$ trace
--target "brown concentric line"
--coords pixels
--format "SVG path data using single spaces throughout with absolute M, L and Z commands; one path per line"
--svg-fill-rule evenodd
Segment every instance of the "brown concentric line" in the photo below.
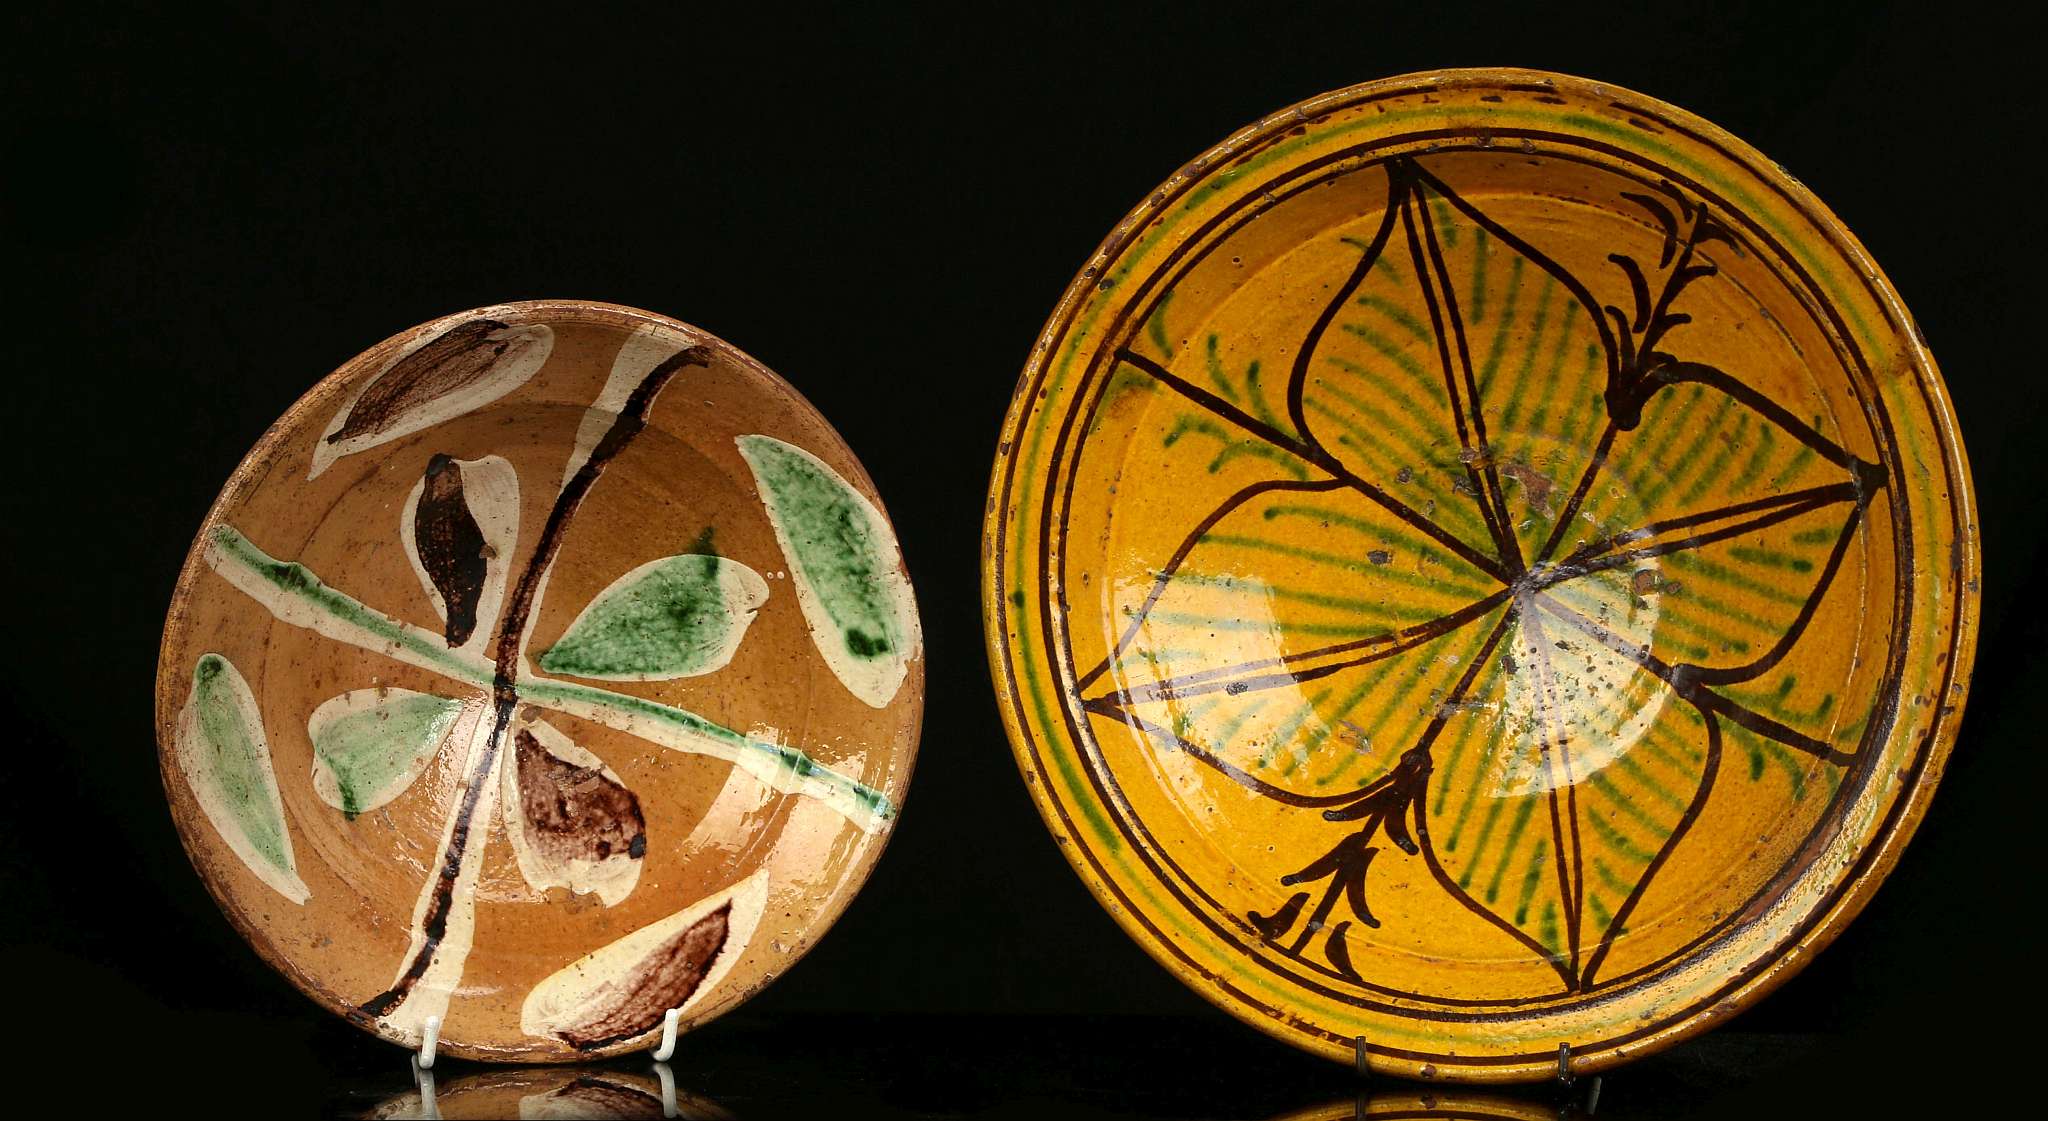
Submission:
M 1898 819 L 1908 804 L 1925 799 L 1912 797 L 1929 761 L 1928 750 L 1941 732 L 1944 723 L 1938 719 L 1931 721 L 1916 750 L 1916 757 L 1905 777 L 1908 795 L 1895 801 L 1877 835 L 1881 842 L 1893 839 Z M 991 641 L 1007 632 L 1007 605 L 1001 592 L 1008 566 L 1008 520 L 1001 522 L 990 542 L 993 560 L 991 614 L 995 626 Z M 1022 716 L 1026 708 L 1007 648 L 996 646 L 999 664 L 1007 668 L 999 683 L 1005 689 L 1012 713 L 1017 715 L 1016 728 L 1033 747 L 1029 754 L 1041 780 L 1049 780 L 1044 757 Z M 1834 909 L 1850 886 L 1887 847 L 1882 843 L 1866 847 L 1850 876 L 1839 882 L 1799 929 L 1787 937 L 1797 940 Z M 1783 185 L 1760 176 L 1757 181 L 1814 224 L 1835 249 L 1852 261 L 1857 255 L 1825 221 L 1817 220 L 1807 202 L 1794 196 Z M 1041 352 L 1057 355 L 1069 328 L 1072 307 L 1084 286 L 1078 281 L 1063 300 L 1055 325 L 1048 329 Z M 1936 423 L 1934 435 L 1941 448 L 1943 476 L 1949 493 L 1956 496 L 1956 473 L 1960 460 L 1950 430 Z M 1418 93 L 1417 86 L 1366 92 L 1348 99 L 1333 99 L 1322 107 L 1329 111 Z M 1902 334 L 1911 335 L 1911 325 L 1902 321 L 1895 307 L 1870 275 L 1860 281 L 1886 319 Z M 1018 423 L 1022 424 L 1026 406 L 1050 372 L 1050 363 L 1041 359 L 1027 374 L 1019 389 Z M 1199 179 L 1187 174 L 1153 202 L 1154 216 L 1192 190 Z M 1004 512 L 1016 487 L 1017 456 L 1008 455 L 999 477 L 1002 502 L 995 512 Z M 1720 142 L 1676 123 L 1666 122 L 1673 130 L 1746 166 L 1750 161 L 1727 150 Z M 1938 421 L 1941 414 L 1923 368 L 1915 380 L 1927 417 Z M 1097 856 L 1083 848 L 1087 861 L 1095 869 L 1097 881 L 1106 890 L 1123 900 L 1122 890 L 1108 877 Z M 1103 245 L 1103 259 L 1119 251 L 1138 224 L 1136 217 Z M 1697 1006 L 1681 1011 L 1628 1037 L 1635 1038 L 1692 1018 Z M 1262 135 L 1252 139 L 1243 151 L 1248 153 L 1270 145 L 1281 135 L 1276 124 L 1269 120 Z M 1913 559 L 1909 550 L 1902 551 L 1897 559 L 1901 569 L 1901 597 L 1910 595 Z M 1821 314 L 1833 323 L 1838 333 L 1829 338 L 1840 349 L 1839 339 L 1846 336 L 1835 308 L 1825 298 L 1818 300 Z M 1952 633 L 1959 644 L 1963 632 L 1964 598 L 1958 588 L 1951 615 Z M 1477 1065 L 1496 1061 L 1508 1063 L 1541 1063 L 1547 1055 L 1528 1055 L 1486 1060 L 1471 1058 L 1458 1060 Z M 1957 658 L 1945 658 L 1941 697 L 1946 700 L 1954 686 Z M 1784 256 L 1783 249 L 1742 211 L 1724 207 L 1723 212 L 1732 212 Z M 1069 833 L 1078 835 L 1064 805 L 1055 798 L 1043 804 L 1057 815 Z M 1718 999 L 1748 983 L 1758 970 L 1754 967 L 1735 978 L 1711 999 Z M 1951 519 L 1957 531 L 1958 568 L 1966 541 L 1961 511 L 1951 509 Z M 1242 1004 L 1257 1006 L 1256 1002 L 1228 982 L 1217 979 L 1218 988 Z M 1441 1056 L 1373 1045 L 1368 1048 L 1376 1053 L 1419 1058 L 1437 1058 Z M 1353 1040 L 1303 1026 L 1304 1033 L 1320 1037 L 1339 1047 L 1351 1047 Z M 1796 260 L 1786 262 L 1802 277 L 1806 289 L 1792 289 L 1804 297 L 1818 289 Z M 1894 694 L 1886 710 L 1874 714 L 1873 724 L 1889 726 L 1896 710 L 1897 698 Z M 1517 87 L 1537 92 L 1546 103 L 1562 103 L 1550 85 Z M 1892 456 L 1894 443 L 1887 414 L 1880 423 L 1889 439 L 1880 442 L 1881 455 Z M 1626 1041 L 1615 1040 L 1581 1049 L 1588 1053 Z M 1186 958 L 1166 942 L 1155 940 L 1155 947 Z M 1896 517 L 1902 533 L 1910 533 L 1910 518 Z M 1893 494 L 1896 505 L 1904 508 L 1910 500 L 1904 494 Z M 1867 380 L 1870 372 L 1860 361 L 1860 352 L 1856 364 Z M 1190 167 L 1193 172 L 1211 161 L 1206 157 Z M 1218 160 L 1231 154 L 1227 149 L 1217 152 Z M 1876 406 L 1881 412 L 1884 407 L 1880 398 Z M 1651 117 L 1661 119 L 1659 114 L 1645 113 Z M 1872 407 L 1865 401 L 1866 413 Z

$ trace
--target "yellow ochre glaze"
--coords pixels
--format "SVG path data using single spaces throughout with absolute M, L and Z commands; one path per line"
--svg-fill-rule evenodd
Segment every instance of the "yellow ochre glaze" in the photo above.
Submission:
M 1525 1081 L 1605 1067 L 1704 1029 L 1784 979 L 1858 911 L 1925 810 L 1960 716 L 1975 639 L 1978 555 L 1967 464 L 1938 372 L 1896 295 L 1854 239 L 1800 184 L 1738 140 L 1681 110 L 1615 87 L 1523 70 L 1417 74 L 1319 96 L 1250 127 L 1178 172 L 1121 222 L 1063 296 L 1023 374 L 996 460 L 985 535 L 984 608 L 992 670 L 1019 766 L 1061 848 L 1118 923 L 1177 976 L 1231 1013 L 1298 1047 L 1408 1077 Z

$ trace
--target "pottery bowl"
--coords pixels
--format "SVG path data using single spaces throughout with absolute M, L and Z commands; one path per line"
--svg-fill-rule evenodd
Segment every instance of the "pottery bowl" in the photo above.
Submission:
M 238 468 L 204 523 L 177 587 L 161 650 L 156 709 L 165 786 L 188 852 L 229 918 L 266 959 L 320 1003 L 394 1042 L 486 1059 L 575 1060 L 650 1046 L 677 1013 L 685 1030 L 730 1008 L 787 969 L 847 905 L 879 853 L 909 780 L 923 693 L 919 624 L 893 532 L 861 467 L 836 433 L 786 382 L 720 339 L 656 315 L 602 304 L 538 301 L 477 309 L 400 333 L 342 366 L 282 417 Z
M 1974 630 L 1975 550 L 1967 470 L 1935 366 L 1880 272 L 1811 194 L 1741 142 L 1678 109 L 1601 84 L 1522 71 L 1462 71 L 1390 80 L 1324 96 L 1261 121 L 1185 167 L 1122 221 L 1063 297 L 1018 388 L 991 486 L 985 604 L 992 661 L 1021 768 L 1074 865 L 1133 937 L 1200 991 L 1267 1032 L 1330 1057 L 1423 1078 L 1526 1079 L 1601 1067 L 1701 1028 L 1782 977 L 1860 906 L 1925 805 L 1959 711 Z

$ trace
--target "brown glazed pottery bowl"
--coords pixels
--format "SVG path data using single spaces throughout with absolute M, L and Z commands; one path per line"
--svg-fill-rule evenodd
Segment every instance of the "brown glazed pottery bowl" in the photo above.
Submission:
M 464 311 L 388 338 L 323 379 L 258 441 L 207 514 L 177 585 L 162 641 L 155 701 L 160 760 L 171 809 L 193 863 L 230 920 L 263 957 L 319 1003 L 392 1042 L 418 1047 L 433 1022 L 441 1049 L 465 1058 L 546 1062 L 596 1057 L 649 1046 L 675 1009 L 685 1029 L 728 1010 L 790 967 L 843 910 L 877 859 L 910 779 L 923 695 L 920 625 L 896 540 L 871 483 L 842 439 L 786 382 L 724 341 L 662 316 L 601 303 L 537 300 Z
M 1861 246 L 1810 192 L 1746 144 L 1683 110 L 1601 83 L 1514 69 L 1415 74 L 1329 93 L 1254 123 L 1176 172 L 1115 227 L 1054 309 L 1020 383 L 1000 442 L 986 524 L 984 613 L 994 675 L 1020 766 L 1065 855 L 1127 933 L 1200 993 L 1269 1034 L 1328 1057 L 1410 1077 L 1512 1082 L 1601 1069 L 1708 1027 L 1780 981 L 1837 933 L 1875 889 L 1929 803 L 1960 716 L 1976 632 L 1978 554 L 1968 467 L 1938 369 L 1897 295 Z

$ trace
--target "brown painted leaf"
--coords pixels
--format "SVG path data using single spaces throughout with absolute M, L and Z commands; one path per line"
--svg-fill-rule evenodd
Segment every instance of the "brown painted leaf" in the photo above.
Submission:
M 514 730 L 512 756 L 504 772 L 503 813 L 519 866 L 528 883 L 539 892 L 559 885 L 577 893 L 595 893 L 609 907 L 631 893 L 639 877 L 647 844 L 645 821 L 637 798 L 604 763 L 548 724 L 533 721 Z
M 333 421 L 314 450 L 311 476 L 317 476 L 339 458 L 434 425 L 489 404 L 527 382 L 546 360 L 553 346 L 553 329 L 541 324 L 511 326 L 494 319 L 482 318 L 462 322 L 403 354 L 371 381 Z
M 761 872 L 585 956 L 535 985 L 522 1007 L 522 1029 L 530 1034 L 558 1038 L 584 1051 L 647 1037 L 661 1027 L 666 1010 L 679 1007 L 686 1015 L 716 989 L 719 981 L 745 951 L 767 899 L 767 874 Z
M 477 609 L 487 572 L 486 543 L 481 529 L 464 499 L 461 465 L 445 454 L 436 454 L 427 468 L 422 496 L 416 506 L 413 523 L 416 547 L 424 569 L 447 609 L 445 633 L 449 647 L 460 647 L 475 630 Z
M 517 474 L 508 462 L 494 455 L 470 462 L 436 454 L 409 495 L 401 514 L 401 537 L 407 554 L 431 602 L 444 620 L 444 637 L 450 648 L 478 648 L 489 640 L 502 604 L 511 553 L 516 544 L 519 510 Z

